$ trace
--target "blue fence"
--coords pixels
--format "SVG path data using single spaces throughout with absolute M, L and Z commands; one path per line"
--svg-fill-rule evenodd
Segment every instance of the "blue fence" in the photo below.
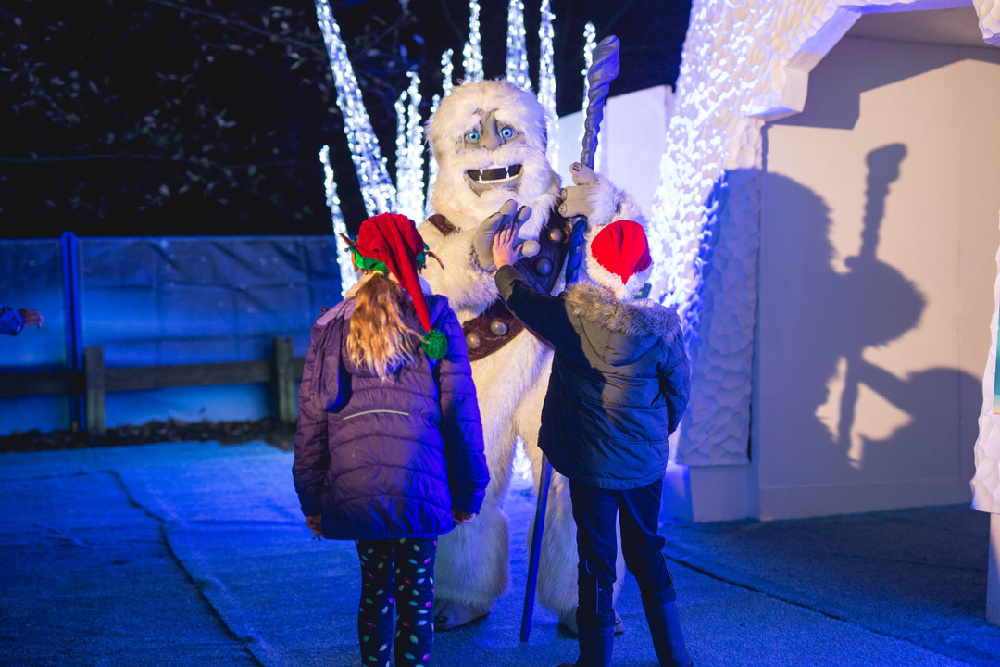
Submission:
M 270 358 L 273 336 L 291 336 L 295 356 L 305 356 L 311 326 L 323 306 L 332 306 L 342 298 L 334 236 L 150 237 L 78 237 L 67 233 L 60 239 L 0 240 L 0 303 L 16 308 L 27 307 L 40 310 L 46 319 L 42 330 L 26 329 L 17 337 L 0 337 L 0 371 L 79 369 L 83 347 L 102 346 L 107 368 L 239 361 Z M 107 396 L 107 426 L 173 419 L 185 421 L 227 421 L 261 419 L 272 412 L 267 387 L 253 384 L 113 393 Z M 0 397 L 0 434 L 36 429 L 46 431 L 71 428 L 80 418 L 80 407 L 73 397 Z

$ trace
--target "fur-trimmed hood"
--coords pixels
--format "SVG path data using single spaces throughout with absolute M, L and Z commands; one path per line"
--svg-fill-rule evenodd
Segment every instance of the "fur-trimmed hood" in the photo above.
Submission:
M 676 308 L 668 308 L 647 299 L 619 299 L 606 288 L 586 283 L 577 283 L 568 287 L 565 293 L 565 301 L 568 314 L 583 321 L 586 334 L 594 345 L 594 349 L 601 353 L 607 362 L 616 364 L 630 362 L 646 352 L 661 339 L 668 347 L 680 343 L 681 323 Z

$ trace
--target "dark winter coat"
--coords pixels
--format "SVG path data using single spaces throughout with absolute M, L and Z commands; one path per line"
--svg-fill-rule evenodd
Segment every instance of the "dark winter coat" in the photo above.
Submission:
M 508 307 L 531 331 L 554 347 L 555 356 L 543 406 L 539 443 L 554 468 L 574 482 L 609 489 L 639 488 L 664 477 L 668 456 L 668 436 L 677 428 L 689 398 L 690 371 L 681 334 L 680 321 L 676 311 L 647 300 L 618 300 L 607 290 L 590 284 L 575 284 L 556 297 L 534 291 L 513 267 L 505 266 L 496 273 L 496 284 Z
M 453 507 L 471 514 L 479 511 L 489 477 L 484 455 L 480 415 L 462 328 L 444 296 L 428 297 L 432 325 L 446 335 L 449 349 L 443 360 L 430 360 L 420 351 L 415 362 L 399 370 L 384 383 L 377 375 L 359 369 L 346 356 L 344 343 L 356 301 L 352 296 L 323 315 L 313 328 L 299 393 L 299 417 L 294 446 L 293 476 L 304 515 L 322 514 L 323 536 L 335 539 L 372 539 L 437 535 L 454 529 Z

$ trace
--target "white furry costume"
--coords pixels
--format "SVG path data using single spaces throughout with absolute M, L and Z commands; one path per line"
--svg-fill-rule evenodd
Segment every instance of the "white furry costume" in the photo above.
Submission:
M 520 239 L 537 239 L 551 212 L 559 204 L 560 180 L 545 158 L 546 113 L 533 95 L 505 81 L 488 81 L 459 85 L 445 98 L 429 123 L 430 144 L 439 166 L 431 201 L 436 213 L 444 216 L 456 229 L 446 234 L 429 221 L 418 228 L 424 240 L 445 264 L 443 269 L 433 262 L 422 272 L 435 293 L 446 296 L 464 324 L 481 313 L 498 298 L 492 273 L 480 269 L 473 247 L 475 231 L 509 199 L 531 207 L 532 215 L 520 230 Z M 532 464 L 537 487 L 543 457 L 537 445 L 541 411 L 553 354 L 527 331 L 520 331 L 501 349 L 471 364 L 482 415 L 486 457 L 491 479 L 479 517 L 439 539 L 435 571 L 436 599 L 454 601 L 485 614 L 509 584 L 508 527 L 501 507 L 508 484 L 516 438 L 520 434 Z M 540 603 L 558 613 L 561 619 L 571 617 L 577 605 L 577 551 L 567 483 L 563 476 L 554 473 L 546 513 L 537 589 Z M 626 218 L 641 221 L 641 213 L 628 197 L 599 175 L 588 200 L 593 212 L 590 216 L 586 245 L 603 226 L 616 219 Z M 496 120 L 512 126 L 526 141 L 493 149 L 468 147 L 462 139 L 491 112 Z M 515 164 L 522 165 L 516 190 L 501 186 L 478 195 L 470 187 L 466 171 L 507 167 Z M 586 281 L 592 263 L 588 257 L 580 277 Z M 559 279 L 555 292 L 563 287 Z

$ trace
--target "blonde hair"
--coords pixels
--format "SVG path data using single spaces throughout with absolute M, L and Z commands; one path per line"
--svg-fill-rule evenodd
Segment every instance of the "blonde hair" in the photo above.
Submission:
M 346 341 L 346 352 L 349 359 L 360 368 L 374 373 L 384 380 L 397 369 L 414 361 L 420 342 L 421 333 L 416 322 L 405 311 L 410 298 L 400 285 L 381 272 L 372 272 L 363 277 L 357 288 L 355 310 L 349 321 L 349 329 Z

